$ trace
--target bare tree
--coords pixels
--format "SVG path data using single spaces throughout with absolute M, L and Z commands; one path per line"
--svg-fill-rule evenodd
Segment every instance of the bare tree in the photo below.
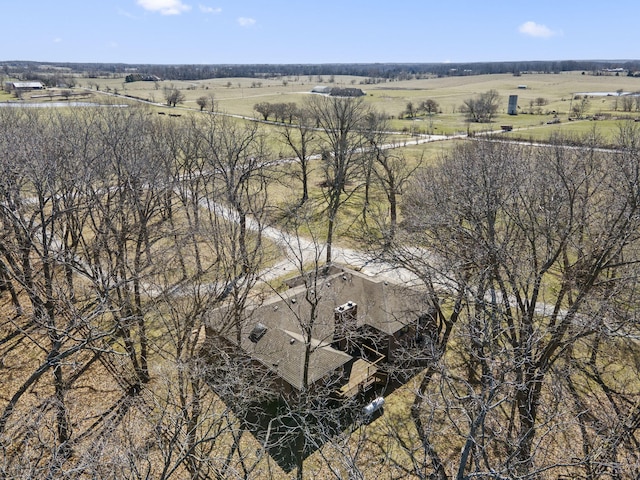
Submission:
M 177 87 L 172 85 L 163 87 L 163 92 L 167 105 L 174 107 L 178 104 L 184 102 L 185 98 L 186 98 L 184 93 L 180 91 Z
M 405 202 L 406 228 L 401 248 L 397 242 L 396 258 L 423 278 L 435 303 L 434 332 L 426 346 L 433 357 L 414 401 L 414 422 L 422 438 L 421 448 L 409 450 L 418 464 L 430 464 L 440 478 L 490 475 L 508 477 L 534 476 L 549 469 L 571 477 L 584 468 L 594 472 L 589 454 L 604 438 L 594 441 L 586 432 L 596 425 L 583 415 L 577 426 L 575 414 L 558 400 L 563 392 L 573 392 L 576 408 L 586 407 L 588 394 L 575 387 L 586 375 L 571 355 L 585 339 L 598 339 L 598 343 L 616 341 L 617 335 L 610 336 L 612 324 L 631 326 L 628 316 L 613 306 L 620 300 L 628 306 L 628 296 L 619 294 L 635 284 L 635 255 L 637 242 L 638 192 L 633 186 L 637 172 L 630 154 L 598 154 L 594 149 L 574 150 L 561 147 L 524 151 L 519 147 L 477 141 L 463 147 L 417 177 Z M 551 446 L 561 438 L 549 432 L 573 431 L 576 435 L 583 428 L 583 450 L 568 448 L 562 453 Z M 636 442 L 637 429 L 635 425 L 622 433 L 618 445 Z M 457 453 L 431 436 L 432 431 L 443 432 Z M 457 467 L 447 473 L 443 458 L 457 457 Z M 592 409 L 588 415 L 608 421 Z M 625 412 L 636 420 L 635 410 Z M 597 396 L 612 388 L 609 383 Z M 620 469 L 619 457 L 611 460 Z M 633 473 L 632 463 L 624 467 Z
M 208 97 L 208 102 L 210 110 L 210 112 L 215 112 L 218 108 L 218 102 L 217 102 L 214 94 L 212 92 Z
M 91 109 L 60 113 L 5 109 L 0 112 L 1 207 L 0 276 L 4 312 L 10 314 L 0 324 L 0 355 L 9 374 L 0 403 L 0 476 L 41 478 L 71 475 L 171 478 L 220 476 L 239 472 L 247 478 L 264 458 L 250 454 L 245 446 L 246 423 L 221 404 L 211 386 L 244 390 L 246 412 L 262 389 L 248 365 L 221 355 L 212 371 L 198 356 L 205 313 L 230 297 L 240 309 L 255 281 L 262 251 L 259 228 L 254 235 L 255 225 L 264 223 L 264 156 L 258 132 L 233 126 L 182 124 L 156 119 L 137 109 Z
M 491 90 L 479 95 L 478 97 L 465 100 L 461 109 L 462 112 L 467 114 L 470 121 L 481 123 L 491 122 L 491 121 L 498 110 L 499 102 L 499 93 L 495 90 Z
M 261 115 L 262 115 L 264 121 L 267 121 L 269 117 L 273 112 L 273 107 L 271 103 L 267 102 L 261 102 L 254 105 L 254 110 Z
M 632 96 L 628 95 L 624 95 L 621 100 L 622 106 L 622 110 L 625 112 L 631 112 L 633 108 L 634 102 L 634 100 Z
M 12 164 L 4 164 L 2 224 L 4 233 L 1 249 L 5 280 L 18 285 L 28 300 L 31 321 L 36 329 L 46 332 L 40 347 L 45 356 L 31 375 L 26 378 L 20 387 L 10 394 L 0 417 L 0 435 L 5 436 L 10 418 L 29 387 L 40 381 L 45 373 L 52 373 L 54 392 L 51 398 L 54 411 L 53 458 L 50 474 L 54 474 L 71 454 L 70 441 L 72 437 L 72 430 L 67 403 L 68 381 L 62 360 L 85 346 L 84 335 L 79 342 L 73 340 L 74 324 L 78 319 L 71 316 L 74 309 L 66 307 L 70 300 L 67 296 L 57 296 L 56 267 L 57 237 L 61 215 L 57 193 L 58 182 L 51 181 L 59 159 L 55 147 L 51 142 L 51 132 L 35 116 L 20 125 L 39 137 L 39 142 L 32 142 L 22 150 L 23 158 L 12 158 L 20 168 L 19 175 Z M 19 315 L 12 322 L 16 329 L 21 330 L 22 320 Z M 17 138 L 5 137 L 10 142 Z
M 296 117 L 297 117 L 299 113 L 299 109 L 297 104 L 294 102 L 289 102 L 285 104 L 284 112 L 285 110 L 285 117 L 288 123 L 291 124 Z
M 90 213 L 91 226 L 95 233 L 95 240 L 89 247 L 95 250 L 91 258 L 94 268 L 117 282 L 118 301 L 122 302 L 118 315 L 123 343 L 139 382 L 146 383 L 149 378 L 148 366 L 149 348 L 146 320 L 148 314 L 144 299 L 147 278 L 152 278 L 158 266 L 153 260 L 153 246 L 164 237 L 163 225 L 168 221 L 164 191 L 172 184 L 166 181 L 167 170 L 163 165 L 172 159 L 163 138 L 159 135 L 160 131 L 139 111 L 126 112 L 104 113 L 109 117 L 99 124 L 98 134 L 103 146 L 103 156 L 104 168 L 87 188 L 87 195 L 95 203 Z M 105 279 L 108 285 L 113 281 Z
M 208 97 L 204 96 L 200 96 L 196 101 L 196 104 L 200 107 L 200 111 L 203 111 L 207 106 L 209 102 L 209 101 Z
M 416 110 L 413 104 L 413 102 L 408 102 L 406 105 L 404 113 L 405 113 L 407 117 L 411 118 L 415 117 L 416 113 Z
M 212 117 L 207 118 L 198 128 L 200 155 L 204 162 L 204 167 L 212 173 L 206 196 L 200 203 L 209 213 L 208 219 L 213 250 L 220 261 L 226 276 L 227 293 L 231 296 L 229 327 L 235 330 L 238 342 L 242 334 L 242 315 L 247 298 L 256 281 L 264 250 L 262 233 L 267 223 L 267 152 L 262 135 L 257 124 L 241 125 L 227 117 Z
M 109 414 L 87 422 L 81 405 L 69 401 L 69 397 L 101 361 L 114 354 L 112 342 L 117 336 L 117 323 L 112 321 L 111 294 L 115 295 L 112 283 L 96 289 L 101 283 L 100 274 L 92 268 L 85 249 L 91 236 L 88 213 L 94 206 L 85 195 L 86 182 L 92 181 L 98 153 L 94 139 L 88 132 L 95 132 L 95 118 L 88 112 L 75 118 L 73 113 L 63 114 L 50 113 L 31 116 L 21 113 L 12 119 L 15 129 L 3 129 L 4 135 L 0 141 L 4 155 L 2 195 L 3 207 L 0 215 L 4 231 L 1 262 L 5 287 L 11 294 L 16 314 L 3 326 L 2 355 L 6 362 L 27 351 L 37 352 L 30 365 L 24 364 L 15 371 L 16 381 L 8 384 L 0 418 L 0 436 L 15 458 L 2 463 L 5 474 L 29 465 L 34 476 L 57 476 L 71 461 L 74 452 L 83 447 L 85 439 L 93 435 Z M 38 402 L 25 401 L 25 395 L 34 388 L 43 389 L 46 394 Z M 34 435 L 42 440 L 32 442 Z M 50 373 L 53 381 L 45 381 Z
M 391 150 L 378 150 L 373 168 L 373 172 L 375 176 L 375 184 L 379 186 L 383 191 L 388 203 L 388 213 L 382 212 L 376 217 L 377 227 L 382 235 L 383 243 L 388 243 L 392 241 L 397 230 L 400 198 L 403 193 L 406 182 L 411 178 L 413 174 L 420 166 L 422 162 L 420 159 L 413 167 L 409 165 L 407 159 Z
M 433 134 L 433 116 L 440 111 L 440 106 L 434 99 L 428 99 L 420 103 L 420 110 L 426 113 L 429 118 L 429 133 Z
M 321 139 L 321 146 L 324 175 L 324 186 L 323 191 L 327 205 L 326 212 L 328 222 L 326 242 L 326 263 L 330 265 L 332 258 L 332 247 L 334 231 L 340 207 L 354 194 L 357 189 L 356 178 L 362 167 L 361 159 L 366 143 L 366 137 L 364 133 L 365 122 L 369 109 L 361 98 L 315 96 L 310 98 L 308 108 L 324 135 Z
M 434 114 L 437 114 L 440 108 L 438 102 L 433 99 L 428 99 L 426 100 L 421 102 L 420 105 L 420 110 L 424 112 L 428 115 L 430 116 Z
M 362 207 L 362 212 L 363 222 L 366 223 L 368 212 L 370 208 L 370 198 L 372 187 L 372 180 L 374 165 L 377 158 L 379 158 L 386 147 L 388 125 L 385 114 L 379 114 L 374 111 L 369 111 L 361 128 L 366 137 L 367 143 L 362 152 L 362 171 L 364 191 L 364 199 Z
M 574 103 L 571 109 L 571 113 L 578 119 L 582 119 L 584 116 L 588 108 L 590 103 L 588 98 L 589 97 L 585 95 L 581 97 L 577 95 L 574 100 L 580 100 L 576 103 Z
M 302 185 L 302 194 L 298 205 L 302 205 L 309 199 L 309 180 L 311 155 L 313 154 L 314 145 L 317 135 L 317 133 L 311 125 L 312 117 L 306 109 L 299 109 L 294 117 L 295 121 L 284 127 L 281 133 L 283 141 L 294 153 L 301 169 L 299 174 Z

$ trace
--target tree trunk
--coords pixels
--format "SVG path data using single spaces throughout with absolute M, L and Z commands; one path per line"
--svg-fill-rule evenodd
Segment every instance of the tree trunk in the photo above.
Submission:
M 431 381 L 434 371 L 432 367 L 428 367 L 426 372 L 421 382 L 413 403 L 411 410 L 411 414 L 414 424 L 419 435 L 425 452 L 431 460 L 434 473 L 434 479 L 441 480 L 449 480 L 443 463 L 440 457 L 429 440 L 427 430 L 423 424 L 420 415 L 427 388 Z

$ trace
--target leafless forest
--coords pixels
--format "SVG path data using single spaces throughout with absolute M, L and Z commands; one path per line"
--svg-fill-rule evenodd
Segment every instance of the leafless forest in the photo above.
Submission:
M 556 138 L 545 148 L 485 140 L 464 140 L 437 160 L 410 167 L 399 150 L 385 149 L 384 121 L 360 99 L 312 97 L 277 134 L 256 123 L 206 113 L 178 118 L 160 117 L 143 108 L 0 109 L 0 379 L 0 477 L 15 479 L 113 479 L 304 478 L 481 479 L 636 478 L 640 475 L 640 335 L 636 305 L 640 263 L 640 131 L 636 123 L 620 123 L 616 149 L 600 150 L 596 131 L 579 142 Z M 249 305 L 277 292 L 260 280 L 263 271 L 275 260 L 289 257 L 301 272 L 312 268 L 320 275 L 347 223 L 363 252 L 413 272 L 432 311 L 429 336 L 407 346 L 394 374 L 410 379 L 375 422 L 339 427 L 341 417 L 362 408 L 356 404 L 330 405 L 317 387 L 285 400 L 284 424 L 294 439 L 293 466 L 285 469 L 271 454 L 280 438 L 252 434 L 253 407 L 277 397 L 261 374 L 201 333 L 212 309 L 224 308 L 227 333 L 241 338 Z M 276 228 L 299 240 L 283 248 L 265 235 L 266 228 Z M 306 339 L 316 319 L 300 317 L 300 333 Z M 309 283 L 308 303 L 321 302 L 317 284 Z M 276 150 L 286 150 L 296 161 L 274 161 Z

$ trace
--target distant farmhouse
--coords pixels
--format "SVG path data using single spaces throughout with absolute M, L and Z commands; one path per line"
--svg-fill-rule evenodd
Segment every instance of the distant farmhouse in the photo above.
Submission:
M 339 97 L 357 97 L 364 96 L 365 92 L 358 88 L 354 88 L 350 87 L 346 88 L 323 86 L 319 85 L 314 87 L 311 91 L 311 93 L 315 93 Z
M 330 274 L 317 279 L 314 285 L 320 296 L 310 340 L 305 341 L 303 326 L 311 319 L 311 306 L 305 299 L 309 291 L 302 278 L 289 282 L 290 288 L 247 313 L 240 342 L 225 326 L 225 312 L 222 308 L 212 314 L 207 323 L 207 339 L 223 339 L 236 354 L 249 359 L 260 376 L 270 378 L 274 390 L 285 396 L 294 395 L 304 389 L 304 379 L 306 374 L 308 387 L 325 389 L 328 384 L 332 386 L 325 394 L 337 399 L 353 397 L 375 387 L 384 387 L 389 380 L 392 364 L 401 357 L 405 347 L 427 341 L 432 330 L 424 294 L 380 279 L 375 279 L 345 268 L 334 267 Z M 311 346 L 308 367 L 305 373 L 305 357 L 307 346 Z
M 605 68 L 600 71 L 604 74 L 613 74 L 618 75 L 623 74 L 627 71 L 625 69 L 621 67 L 616 67 L 618 68 Z

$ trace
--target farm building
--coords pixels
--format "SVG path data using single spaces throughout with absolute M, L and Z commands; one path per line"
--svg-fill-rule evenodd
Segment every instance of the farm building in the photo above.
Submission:
M 332 87 L 319 85 L 314 87 L 313 87 L 311 91 L 312 93 L 325 94 L 330 94 L 332 90 Z
M 44 89 L 44 85 L 38 81 L 31 81 L 27 82 L 5 82 L 4 89 L 9 92 L 18 92 Z
M 315 86 L 311 91 L 311 93 L 314 93 L 327 95 L 341 97 L 355 97 L 364 96 L 365 92 L 359 88 L 355 88 L 351 87 L 344 88 L 324 86 Z
M 330 94 L 331 96 L 348 97 L 357 97 L 364 96 L 365 92 L 359 88 L 348 87 L 346 88 L 333 88 Z
M 287 396 L 303 389 L 305 374 L 308 387 L 331 384 L 333 389 L 329 394 L 337 398 L 348 398 L 377 385 L 384 385 L 387 380 L 388 367 L 408 343 L 414 342 L 429 327 L 425 323 L 427 307 L 422 292 L 408 290 L 406 286 L 397 285 L 344 268 L 334 267 L 329 274 L 313 282 L 313 289 L 301 277 L 290 282 L 287 290 L 269 299 L 246 314 L 244 328 L 239 346 L 234 333 L 222 334 L 228 343 L 269 376 L 279 392 Z M 207 327 L 207 338 L 220 338 L 220 332 L 229 331 L 225 327 L 227 311 L 219 309 L 209 317 Z M 305 299 L 318 294 L 317 315 L 312 319 L 311 304 Z M 305 338 L 305 327 L 312 322 L 311 338 Z M 305 356 L 309 352 L 308 367 L 305 373 Z

